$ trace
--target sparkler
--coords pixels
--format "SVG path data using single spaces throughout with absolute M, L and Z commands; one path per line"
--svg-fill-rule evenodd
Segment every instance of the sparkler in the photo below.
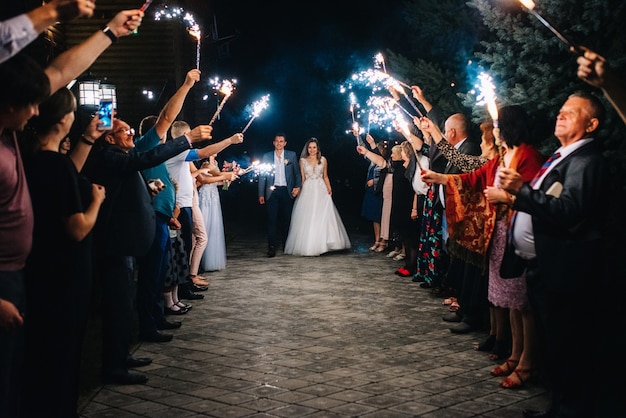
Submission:
M 252 163 L 248 168 L 240 170 L 238 174 L 240 176 L 242 176 L 253 170 L 257 169 L 256 168 L 260 163 L 258 160 L 253 162 Z
M 374 56 L 375 68 L 380 68 L 381 65 L 383 69 L 384 74 L 385 73 L 387 73 L 385 65 L 384 55 L 383 57 L 382 53 L 378 53 Z
M 501 142 L 499 138 L 498 113 L 496 102 L 495 86 L 491 77 L 488 73 L 481 72 L 478 77 L 480 81 L 480 85 L 476 86 L 479 88 L 480 92 L 477 98 L 477 104 L 486 104 L 489 113 L 492 119 L 494 127 L 493 132 L 496 139 L 496 144 L 500 158 L 500 163 L 504 168 L 504 157 Z
M 198 24 L 194 23 L 191 27 L 187 29 L 189 34 L 196 39 L 196 69 L 200 69 L 200 62 L 201 40 L 201 32 L 200 28 Z
M 349 96 L 350 100 L 350 109 L 352 120 L 352 132 L 354 135 L 356 139 L 357 146 L 362 144 L 362 141 L 360 137 L 360 131 L 358 122 L 356 121 L 354 109 L 355 105 L 357 105 L 357 102 L 355 94 L 352 91 Z
M 218 116 L 224 105 L 226 101 L 231 95 L 234 89 L 234 82 L 229 80 L 223 80 L 219 88 L 218 89 L 224 96 L 219 105 L 216 111 L 212 117 L 208 124 L 212 125 Z
M 535 10 L 535 4 L 533 0 L 519 0 L 522 5 L 533 15 L 547 28 L 559 39 L 567 46 L 570 51 L 578 54 L 583 56 L 584 52 L 580 47 L 576 45 L 569 39 L 561 33 L 551 24 Z
M 146 10 L 151 4 L 153 0 L 146 0 L 144 4 L 141 6 L 140 10 L 143 12 L 147 11 Z
M 179 7 L 169 8 L 166 6 L 162 9 L 156 11 L 154 17 L 155 22 L 164 19 L 180 19 L 186 23 L 188 32 L 192 37 L 196 39 L 196 69 L 200 68 L 201 33 L 200 27 L 196 22 L 192 14 L 184 11 L 184 9 Z M 153 0 L 146 0 L 141 10 L 145 10 Z
M 269 94 L 263 96 L 260 100 L 253 102 L 252 107 L 252 115 L 250 119 L 244 128 L 243 127 L 242 133 L 243 133 L 248 129 L 252 122 L 260 113 L 260 112 L 268 107 L 269 95 Z

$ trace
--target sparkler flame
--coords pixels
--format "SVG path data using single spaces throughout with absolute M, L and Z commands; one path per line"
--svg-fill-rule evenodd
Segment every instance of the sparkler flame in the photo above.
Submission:
M 183 8 L 178 7 L 170 8 L 166 5 L 163 9 L 156 11 L 154 15 L 154 20 L 159 21 L 163 19 L 180 19 L 186 23 L 188 32 L 196 41 L 196 69 L 200 68 L 201 35 L 202 33 L 200 27 L 191 13 L 185 12 Z M 146 9 L 153 0 L 147 0 L 142 7 L 142 11 Z
M 269 105 L 269 94 L 263 96 L 260 100 L 253 102 L 252 107 L 252 115 L 250 119 L 244 128 L 243 127 L 242 133 L 244 133 L 249 127 L 254 119 L 260 114 L 262 110 L 266 109 Z
M 496 101 L 495 86 L 492 79 L 490 75 L 482 71 L 478 76 L 480 83 L 477 87 L 480 92 L 477 98 L 477 104 L 481 105 L 486 104 L 489 113 L 493 121 L 494 127 L 498 127 L 498 111 Z
M 385 74 L 386 72 L 385 62 L 383 54 L 379 52 L 374 56 L 375 68 L 380 68 L 382 65 L 383 71 Z
M 534 10 L 535 6 L 535 5 L 534 1 L 530 0 L 519 0 L 521 4 L 525 7 L 530 10 Z
M 496 101 L 495 86 L 491 77 L 488 73 L 481 72 L 478 77 L 481 83 L 477 86 L 480 92 L 477 98 L 477 104 L 487 104 L 487 109 L 492 119 L 494 128 L 493 132 L 496 139 L 496 144 L 500 159 L 500 165 L 504 167 L 504 155 L 501 143 L 499 140 L 498 111 Z
M 227 100 L 232 94 L 235 88 L 236 80 L 223 80 L 220 84 L 218 79 L 216 77 L 212 82 L 217 90 L 224 95 L 224 96 L 219 105 L 216 111 L 210 120 L 209 125 L 212 125 L 221 111 L 224 105 Z M 219 87 L 217 84 L 219 83 Z

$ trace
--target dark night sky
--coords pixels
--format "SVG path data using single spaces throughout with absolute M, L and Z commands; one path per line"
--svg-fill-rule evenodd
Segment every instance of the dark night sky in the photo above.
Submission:
M 270 146 L 274 131 L 281 130 L 286 132 L 292 149 L 299 152 L 306 139 L 314 135 L 323 140 L 339 140 L 331 138 L 349 129 L 350 115 L 346 96 L 339 93 L 339 86 L 354 72 L 373 66 L 373 55 L 388 48 L 392 50 L 393 25 L 398 23 L 401 0 L 387 1 L 384 7 L 374 1 L 321 1 L 308 3 L 295 3 L 288 8 L 271 2 L 217 1 L 215 7 L 219 37 L 237 35 L 230 45 L 230 58 L 209 57 L 217 73 L 224 78 L 238 78 L 238 87 L 225 106 L 223 122 L 231 116 L 241 117 L 241 109 L 264 94 L 270 93 L 270 107 L 259 116 L 246 133 L 251 142 L 264 144 L 259 148 L 264 150 Z M 343 114 L 327 114 L 333 106 L 339 106 Z M 243 126 L 247 120 L 233 121 L 232 127 Z

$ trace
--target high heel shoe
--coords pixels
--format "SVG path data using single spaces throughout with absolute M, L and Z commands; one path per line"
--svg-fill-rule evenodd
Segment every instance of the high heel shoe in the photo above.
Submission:
M 515 369 L 520 360 L 514 359 L 509 358 L 501 365 L 497 366 L 491 371 L 491 375 L 496 377 L 507 376 L 511 374 Z
M 388 244 L 385 242 L 380 242 L 378 246 L 374 251 L 378 253 L 384 252 L 387 248 Z
M 380 244 L 377 240 L 370 248 L 369 246 L 369 250 L 372 251 L 376 251 L 376 250 Z
M 526 369 L 516 368 L 513 372 L 500 383 L 500 387 L 511 389 L 517 389 L 523 387 L 525 383 L 529 382 L 533 377 L 533 371 L 530 369 Z M 511 378 L 514 377 L 515 379 Z

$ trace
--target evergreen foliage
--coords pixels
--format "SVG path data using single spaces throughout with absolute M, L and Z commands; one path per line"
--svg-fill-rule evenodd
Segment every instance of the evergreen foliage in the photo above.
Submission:
M 449 114 L 462 107 L 477 124 L 489 117 L 484 106 L 476 106 L 476 94 L 471 91 L 479 71 L 488 71 L 496 85 L 497 101 L 499 105 L 518 104 L 524 106 L 534 121 L 535 135 L 541 151 L 546 155 L 559 145 L 553 134 L 556 115 L 569 94 L 577 90 L 593 91 L 600 97 L 601 93 L 576 77 L 576 55 L 568 50 L 567 46 L 516 0 L 470 0 L 466 2 L 451 0 L 407 1 L 405 17 L 409 26 L 413 28 L 412 48 L 389 54 L 389 63 L 398 78 L 410 84 L 420 85 L 429 99 Z M 589 47 L 606 57 L 622 76 L 626 76 L 626 3 L 622 0 L 536 0 L 536 11 L 575 44 Z M 609 162 L 613 181 L 611 195 L 607 197 L 606 212 L 597 216 L 606 216 L 609 231 L 607 247 L 616 259 L 623 260 L 623 235 L 625 231 L 623 209 L 626 204 L 626 128 L 609 103 L 602 97 L 607 109 L 607 120 L 599 135 Z M 614 274 L 622 277 L 626 270 L 625 261 L 619 261 Z

